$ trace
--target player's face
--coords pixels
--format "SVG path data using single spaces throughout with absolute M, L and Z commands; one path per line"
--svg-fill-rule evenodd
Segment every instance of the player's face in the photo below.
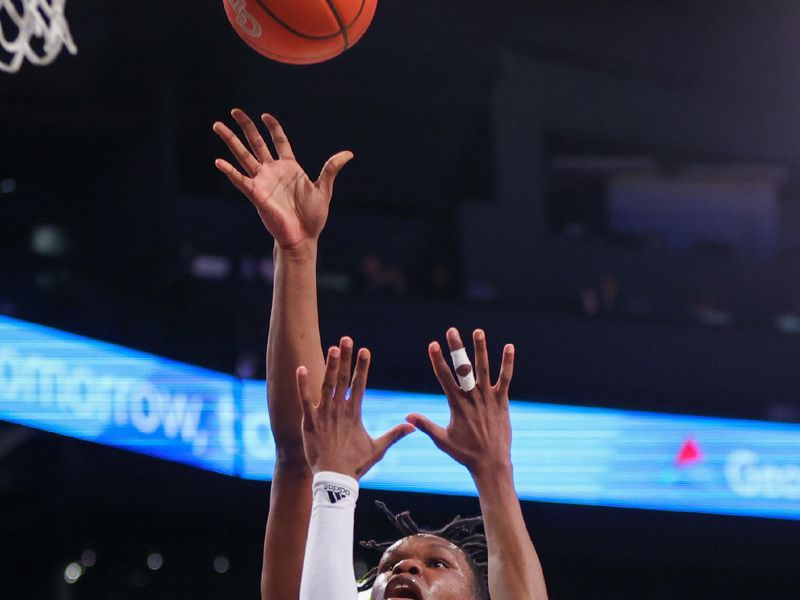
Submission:
M 421 534 L 407 537 L 398 541 L 385 552 L 378 566 L 378 574 L 372 589 L 372 600 L 389 600 L 402 599 L 425 600 L 465 600 L 473 598 L 472 573 L 463 551 L 451 543 L 437 536 Z

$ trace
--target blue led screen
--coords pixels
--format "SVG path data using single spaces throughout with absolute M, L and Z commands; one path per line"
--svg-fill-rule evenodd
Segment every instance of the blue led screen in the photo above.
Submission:
M 800 519 L 800 425 L 589 408 L 535 402 L 512 402 L 513 453 L 516 485 L 521 498 L 529 500 L 795 519 Z M 241 477 L 265 480 L 271 477 L 275 455 L 266 407 L 266 388 L 263 382 L 239 380 L 231 376 L 0 316 L 0 419 Z M 417 432 L 399 442 L 363 480 L 364 487 L 450 494 L 475 494 L 467 471 L 437 450 L 426 436 Z M 364 423 L 370 432 L 378 435 L 402 420 L 408 412 L 421 412 L 444 426 L 448 418 L 447 402 L 439 396 L 370 389 L 364 401 Z
M 139 352 L 0 316 L 0 418 L 48 431 L 147 454 L 233 475 L 236 450 L 234 431 L 235 419 L 234 395 L 239 385 L 235 378 Z

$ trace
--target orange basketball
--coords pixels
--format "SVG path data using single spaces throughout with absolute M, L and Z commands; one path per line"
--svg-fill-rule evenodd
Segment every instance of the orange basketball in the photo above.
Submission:
M 321 62 L 337 56 L 355 44 L 363 35 L 372 21 L 378 0 L 223 0 L 228 19 L 240 37 L 258 52 L 276 61 L 294 64 L 308 64 Z

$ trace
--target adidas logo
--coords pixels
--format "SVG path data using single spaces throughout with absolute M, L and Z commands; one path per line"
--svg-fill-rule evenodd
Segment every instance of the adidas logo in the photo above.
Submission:
M 331 504 L 335 504 L 340 501 L 344 498 L 350 495 L 350 490 L 336 485 L 330 484 L 325 484 L 323 489 L 327 493 L 329 500 Z
M 329 499 L 332 504 L 336 503 L 346 496 L 342 491 L 334 491 L 328 490 L 327 492 Z

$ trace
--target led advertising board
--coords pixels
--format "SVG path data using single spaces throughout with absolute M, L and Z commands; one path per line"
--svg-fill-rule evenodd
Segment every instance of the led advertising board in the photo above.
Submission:
M 140 352 L 0 316 L 0 419 L 68 436 L 152 455 L 227 474 L 234 474 L 235 440 L 234 396 L 240 385 L 235 378 Z
M 512 401 L 513 447 L 516 486 L 521 499 L 555 502 L 794 519 L 800 519 L 800 425 L 602 409 Z M 0 419 L 241 477 L 266 480 L 271 477 L 275 456 L 266 407 L 266 387 L 263 382 L 241 381 L 227 375 L 0 316 Z M 364 487 L 434 493 L 473 495 L 476 491 L 466 470 L 436 449 L 424 434 L 415 433 L 400 441 L 362 481 Z M 364 422 L 374 436 L 401 422 L 408 412 L 421 412 L 444 426 L 449 418 L 444 397 L 391 391 L 369 390 L 364 400 Z

